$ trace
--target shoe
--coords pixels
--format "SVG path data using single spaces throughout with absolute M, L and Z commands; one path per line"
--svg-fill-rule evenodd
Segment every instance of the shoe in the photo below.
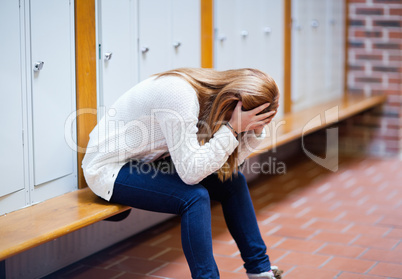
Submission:
M 248 278 L 251 279 L 281 279 L 281 274 L 284 272 L 281 270 L 279 270 L 277 266 L 271 266 L 271 270 L 270 271 L 257 274 L 253 274 L 247 273 Z

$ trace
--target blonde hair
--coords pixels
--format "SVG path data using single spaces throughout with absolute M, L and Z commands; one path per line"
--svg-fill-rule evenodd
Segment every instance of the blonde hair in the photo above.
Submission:
M 260 70 L 247 68 L 222 71 L 217 71 L 212 69 L 198 68 L 180 68 L 156 74 L 157 77 L 168 76 L 178 76 L 190 83 L 197 93 L 200 109 L 197 126 L 198 127 L 197 138 L 201 146 L 209 141 L 218 130 L 223 125 L 229 120 L 224 118 L 229 111 L 233 111 L 238 101 L 242 101 L 242 106 L 243 110 L 250 110 L 263 104 L 269 102 L 270 106 L 262 112 L 277 110 L 278 106 L 279 92 L 278 88 L 274 80 L 268 75 Z M 221 182 L 231 178 L 233 173 L 237 173 L 238 169 L 238 152 L 237 147 L 224 164 L 218 171 L 218 176 Z

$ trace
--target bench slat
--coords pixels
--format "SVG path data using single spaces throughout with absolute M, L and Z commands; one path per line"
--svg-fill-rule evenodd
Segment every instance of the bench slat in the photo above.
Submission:
M 379 105 L 385 102 L 387 96 L 374 96 L 368 97 L 361 95 L 350 95 L 347 97 L 333 100 L 310 108 L 299 112 L 290 113 L 286 115 L 281 119 L 275 119 L 270 125 L 270 134 L 267 134 L 267 138 L 263 141 L 256 151 L 249 155 L 251 157 L 266 152 L 274 147 L 282 145 L 318 130 L 329 126 L 357 114 L 361 112 Z M 304 131 L 307 123 L 309 123 L 309 127 Z M 318 114 L 322 118 L 315 118 Z M 329 111 L 328 112 L 325 118 L 325 111 Z M 337 110 L 330 110 L 337 107 Z
M 0 217 L 0 260 L 4 259 L 74 231 L 92 224 L 129 209 L 129 207 L 120 205 L 110 204 L 94 195 L 89 188 L 85 188 L 62 195 L 32 206 L 4 215 Z

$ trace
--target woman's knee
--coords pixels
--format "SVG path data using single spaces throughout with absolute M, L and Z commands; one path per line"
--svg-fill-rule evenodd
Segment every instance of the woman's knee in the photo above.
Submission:
M 209 193 L 207 189 L 201 185 L 192 185 L 188 187 L 193 187 L 192 191 L 189 191 L 190 194 L 187 198 L 183 208 L 182 207 L 182 212 L 188 211 L 190 208 L 199 207 L 206 208 L 210 208 L 210 198 Z

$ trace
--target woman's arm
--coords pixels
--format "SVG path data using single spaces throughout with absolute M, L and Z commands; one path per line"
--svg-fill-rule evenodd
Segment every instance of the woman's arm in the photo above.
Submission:
M 240 142 L 238 148 L 238 165 L 240 166 L 249 155 L 256 150 L 259 145 L 263 142 L 266 136 L 266 134 L 265 127 L 263 127 L 260 133 L 260 135 L 256 135 L 256 134 L 255 130 L 251 130 L 244 133 L 240 140 Z
M 196 125 L 198 121 L 197 117 L 186 118 L 171 111 L 158 111 L 155 115 L 158 122 L 166 139 L 169 151 L 176 170 L 181 179 L 188 184 L 196 184 L 212 173 L 220 169 L 239 143 L 230 130 L 223 124 L 208 142 L 201 146 L 197 139 L 197 133 L 198 129 Z

